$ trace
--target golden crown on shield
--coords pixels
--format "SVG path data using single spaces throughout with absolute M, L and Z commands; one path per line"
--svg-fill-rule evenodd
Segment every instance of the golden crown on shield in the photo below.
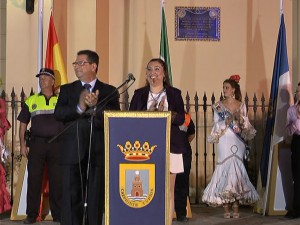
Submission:
M 149 159 L 154 150 L 157 146 L 157 145 L 150 146 L 149 142 L 146 141 L 142 146 L 138 140 L 136 140 L 133 145 L 132 145 L 130 141 L 126 141 L 125 146 L 118 144 L 117 147 L 119 147 L 121 152 L 124 154 L 126 160 L 133 161 L 145 161 Z

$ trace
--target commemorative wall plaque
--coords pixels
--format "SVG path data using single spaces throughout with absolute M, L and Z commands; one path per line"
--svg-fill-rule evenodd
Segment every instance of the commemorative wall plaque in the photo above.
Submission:
M 220 7 L 175 7 L 175 40 L 196 41 L 220 41 Z

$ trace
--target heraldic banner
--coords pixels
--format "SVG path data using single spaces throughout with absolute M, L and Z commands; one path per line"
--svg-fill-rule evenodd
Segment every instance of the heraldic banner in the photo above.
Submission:
M 171 112 L 149 112 L 145 111 L 141 112 L 119 112 L 115 112 L 109 111 L 104 113 L 105 123 L 106 162 L 105 169 L 105 225 L 118 225 L 122 224 L 139 225 L 152 225 L 154 224 L 165 225 L 169 224 L 169 164 L 170 142 Z

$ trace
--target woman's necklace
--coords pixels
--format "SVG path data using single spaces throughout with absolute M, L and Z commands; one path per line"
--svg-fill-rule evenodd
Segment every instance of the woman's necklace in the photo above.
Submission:
M 156 94 L 158 96 L 154 97 L 154 96 L 151 90 L 150 89 L 150 94 L 152 99 L 155 103 L 156 106 L 161 95 L 165 90 L 164 87 L 160 92 Z

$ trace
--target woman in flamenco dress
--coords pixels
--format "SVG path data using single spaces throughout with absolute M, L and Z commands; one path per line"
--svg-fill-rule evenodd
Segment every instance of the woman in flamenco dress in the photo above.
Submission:
M 5 155 L 4 148 L 5 150 L 4 143 L 4 136 L 7 130 L 9 130 L 11 126 L 9 122 L 6 117 L 6 104 L 4 99 L 0 98 L 0 214 L 7 211 L 11 209 L 10 199 L 10 195 L 6 187 L 6 176 L 4 167 L 2 163 L 5 159 L 3 158 L 5 158 L 4 153 Z
M 223 91 L 225 99 L 216 103 L 213 105 L 214 117 L 214 124 L 210 135 L 208 141 L 212 143 L 217 143 L 217 162 L 216 167 L 210 182 L 205 189 L 203 194 L 202 201 L 213 207 L 222 206 L 224 207 L 224 218 L 239 218 L 239 205 L 249 205 L 259 200 L 259 195 L 250 181 L 247 172 L 243 163 L 243 159 L 247 153 L 247 141 L 253 139 L 256 133 L 256 131 L 250 123 L 247 114 L 246 105 L 241 101 L 242 99 L 239 83 L 240 75 L 234 75 L 227 79 L 223 83 Z M 230 213 L 231 206 L 233 209 L 233 214 Z

